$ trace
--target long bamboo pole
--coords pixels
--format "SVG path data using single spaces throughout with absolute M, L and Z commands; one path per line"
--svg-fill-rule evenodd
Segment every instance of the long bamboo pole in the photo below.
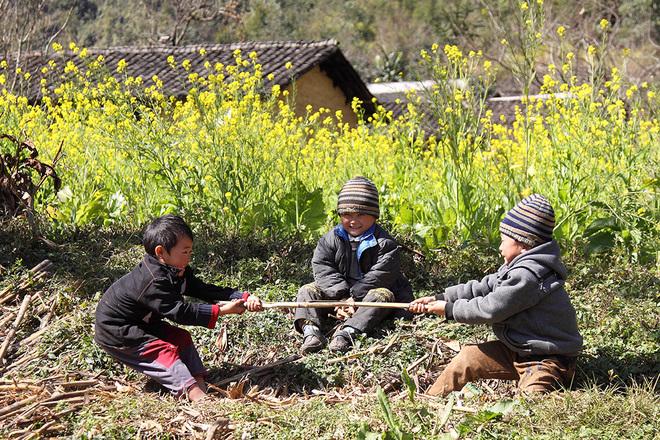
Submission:
M 263 309 L 294 308 L 324 308 L 347 307 L 359 308 L 362 307 L 396 309 L 408 309 L 411 303 L 387 302 L 357 302 L 351 303 L 344 301 L 310 301 L 308 302 L 262 302 Z M 223 305 L 230 304 L 232 301 L 219 301 L 218 304 Z

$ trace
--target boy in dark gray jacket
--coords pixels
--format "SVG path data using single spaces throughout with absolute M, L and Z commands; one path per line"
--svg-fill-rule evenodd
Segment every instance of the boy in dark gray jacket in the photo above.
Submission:
M 559 246 L 551 237 L 555 222 L 554 212 L 546 197 L 535 194 L 524 199 L 507 213 L 500 225 L 502 239 L 499 249 L 505 261 L 496 273 L 488 275 L 480 281 L 475 280 L 447 288 L 444 293 L 415 300 L 409 309 L 415 313 L 430 312 L 458 322 L 472 324 L 491 324 L 497 340 L 463 347 L 459 353 L 448 365 L 427 393 L 431 395 L 444 395 L 461 389 L 466 383 L 482 378 L 518 380 L 520 390 L 527 392 L 546 392 L 560 386 L 569 386 L 575 371 L 575 360 L 582 347 L 582 338 L 577 327 L 576 314 L 564 286 L 567 270 L 561 261 Z
M 348 303 L 364 301 L 409 302 L 413 300 L 411 285 L 400 271 L 399 246 L 393 238 L 375 222 L 379 216 L 379 198 L 377 189 L 371 180 L 358 176 L 346 182 L 339 193 L 337 211 L 342 222 L 327 233 L 319 240 L 312 259 L 314 282 L 300 287 L 296 301 L 330 300 L 349 299 Z M 368 331 L 390 315 L 391 310 L 374 308 L 358 308 L 354 315 L 345 321 L 334 334 L 329 346 L 331 351 L 346 351 L 350 349 L 356 335 Z M 310 309 L 298 308 L 294 320 L 295 329 L 304 335 L 301 351 L 305 354 L 320 351 L 326 342 L 322 329 L 328 320 L 328 309 Z

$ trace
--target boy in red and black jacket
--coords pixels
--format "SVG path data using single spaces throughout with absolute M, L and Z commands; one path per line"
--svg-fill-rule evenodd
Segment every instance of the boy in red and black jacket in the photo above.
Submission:
M 129 273 L 114 283 L 103 295 L 96 309 L 95 340 L 110 356 L 134 369 L 143 373 L 171 391 L 176 396 L 186 396 L 193 401 L 198 400 L 206 394 L 205 376 L 207 372 L 193 343 L 189 332 L 166 322 L 163 318 L 176 323 L 214 328 L 220 314 L 241 314 L 245 311 L 263 311 L 261 301 L 248 293 L 204 283 L 194 276 L 189 264 L 192 255 L 193 237 L 192 231 L 182 218 L 174 215 L 166 215 L 153 220 L 145 230 L 143 240 L 146 254 L 141 262 Z M 193 303 L 184 301 L 183 295 L 195 297 L 207 303 Z M 223 300 L 235 300 L 223 306 L 212 303 Z

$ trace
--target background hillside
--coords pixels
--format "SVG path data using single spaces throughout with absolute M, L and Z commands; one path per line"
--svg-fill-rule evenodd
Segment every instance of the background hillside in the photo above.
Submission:
M 200 43 L 220 43 L 251 40 L 336 39 L 349 59 L 367 82 L 417 79 L 428 75 L 416 61 L 420 50 L 429 49 L 433 43 L 455 44 L 467 50 L 481 50 L 492 61 L 501 65 L 505 70 L 513 68 L 507 60 L 506 51 L 499 43 L 505 37 L 513 47 L 525 43 L 519 36 L 525 24 L 520 21 L 519 1 L 505 0 L 490 1 L 476 0 L 443 1 L 439 0 L 363 0 L 359 1 L 283 0 L 142 0 L 131 2 L 116 0 L 0 0 L 0 15 L 7 18 L 0 32 L 0 55 L 31 50 L 48 50 L 51 41 L 74 41 L 81 47 L 104 47 L 126 45 L 182 45 Z M 633 78 L 655 79 L 660 66 L 660 0 L 589 0 L 577 3 L 564 0 L 547 0 L 543 2 L 546 18 L 541 34 L 549 48 L 540 66 L 542 71 L 560 45 L 556 30 L 561 25 L 567 30 L 564 43 L 583 48 L 602 40 L 597 23 L 603 18 L 609 20 L 609 63 L 619 62 L 623 49 L 628 49 L 627 73 Z

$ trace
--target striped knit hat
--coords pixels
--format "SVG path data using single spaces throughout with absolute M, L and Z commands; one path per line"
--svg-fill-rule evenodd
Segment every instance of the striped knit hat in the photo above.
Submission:
M 543 196 L 536 193 L 525 198 L 506 214 L 500 225 L 499 229 L 501 233 L 527 245 L 533 247 L 552 240 L 552 235 L 555 224 L 555 216 L 554 211 L 548 200 Z
M 379 196 L 378 191 L 373 182 L 366 178 L 361 176 L 357 176 L 347 181 L 343 186 L 338 196 L 337 214 L 341 215 L 349 213 L 357 213 L 368 214 L 378 218 L 380 213 L 379 210 Z

